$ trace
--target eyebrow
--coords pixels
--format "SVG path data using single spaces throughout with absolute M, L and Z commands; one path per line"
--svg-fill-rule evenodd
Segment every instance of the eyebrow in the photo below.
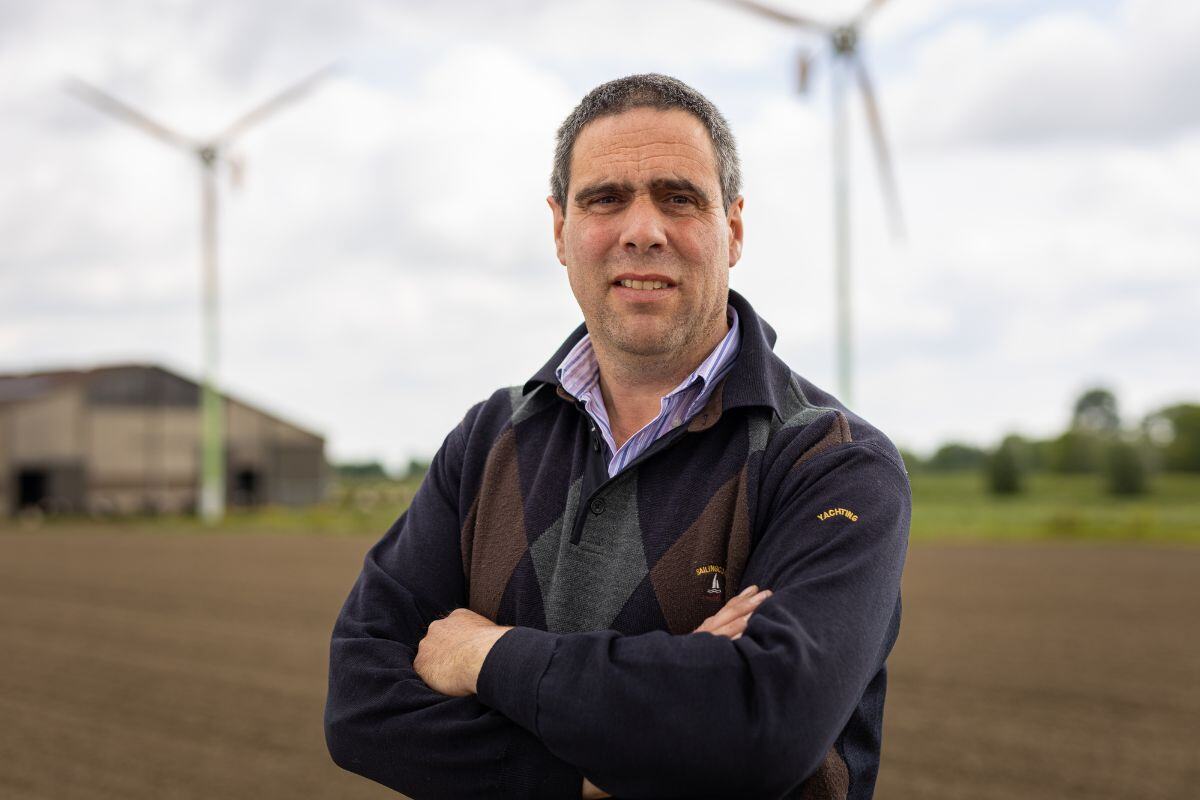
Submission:
M 621 182 L 609 181 L 581 188 L 574 196 L 574 202 L 581 205 L 597 197 L 613 194 L 631 194 L 635 192 L 635 187 L 630 182 Z M 667 191 L 676 192 L 685 192 L 695 195 L 702 203 L 706 204 L 710 202 L 708 194 L 690 180 L 679 178 L 658 178 L 650 182 L 649 186 L 652 191 L 659 192 Z
M 574 201 L 578 204 L 584 204 L 588 201 L 597 197 L 613 194 L 631 194 L 635 191 L 632 183 L 610 181 L 585 187 L 575 194 Z
M 679 178 L 675 179 L 661 178 L 650 182 L 651 189 L 657 191 L 662 191 L 683 192 L 693 194 L 706 204 L 710 202 L 708 194 L 699 187 L 689 180 Z

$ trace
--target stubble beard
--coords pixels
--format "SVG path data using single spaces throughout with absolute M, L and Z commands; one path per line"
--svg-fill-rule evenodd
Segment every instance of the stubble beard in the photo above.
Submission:
M 606 305 L 598 309 L 597 329 L 611 350 L 645 364 L 649 362 L 669 371 L 678 365 L 678 361 L 689 357 L 696 341 L 707 337 L 717 318 L 723 319 L 726 301 L 714 299 L 708 306 L 677 317 L 660 317 L 654 320 L 652 333 L 639 326 L 640 330 L 632 330 L 627 318 L 616 313 Z

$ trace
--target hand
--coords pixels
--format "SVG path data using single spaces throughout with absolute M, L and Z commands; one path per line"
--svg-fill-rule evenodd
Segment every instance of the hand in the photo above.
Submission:
M 582 800 L 600 800 L 603 798 L 610 798 L 611 795 L 598 787 L 585 777 L 583 781 Z
M 747 626 L 750 616 L 766 598 L 773 594 L 770 590 L 759 591 L 755 584 L 747 587 L 738 595 L 730 599 L 719 611 L 702 622 L 694 632 L 706 632 L 736 640 L 741 636 Z
M 478 676 L 487 655 L 497 640 L 511 628 L 497 625 L 486 618 L 467 609 L 461 608 L 453 611 L 446 617 L 431 623 L 425 637 L 418 643 L 418 651 L 413 663 L 414 670 L 433 690 L 449 696 L 465 696 L 476 693 Z

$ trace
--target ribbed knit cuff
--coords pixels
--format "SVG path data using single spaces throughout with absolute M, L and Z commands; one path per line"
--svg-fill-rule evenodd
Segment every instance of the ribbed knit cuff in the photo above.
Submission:
M 500 712 L 535 735 L 541 737 L 537 728 L 538 688 L 543 675 L 547 668 L 557 643 L 558 635 L 529 628 L 515 627 L 499 638 L 486 657 L 477 679 L 477 696 L 480 701 Z

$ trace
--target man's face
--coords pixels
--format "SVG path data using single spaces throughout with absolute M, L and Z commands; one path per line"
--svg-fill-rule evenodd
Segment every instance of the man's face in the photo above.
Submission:
M 703 357 L 724 335 L 728 272 L 741 256 L 741 197 L 725 212 L 712 144 L 702 123 L 686 111 L 639 108 L 595 120 L 582 129 L 574 145 L 566 209 L 551 199 L 558 258 L 567 268 L 570 285 L 583 313 L 591 336 L 612 350 L 643 356 Z

